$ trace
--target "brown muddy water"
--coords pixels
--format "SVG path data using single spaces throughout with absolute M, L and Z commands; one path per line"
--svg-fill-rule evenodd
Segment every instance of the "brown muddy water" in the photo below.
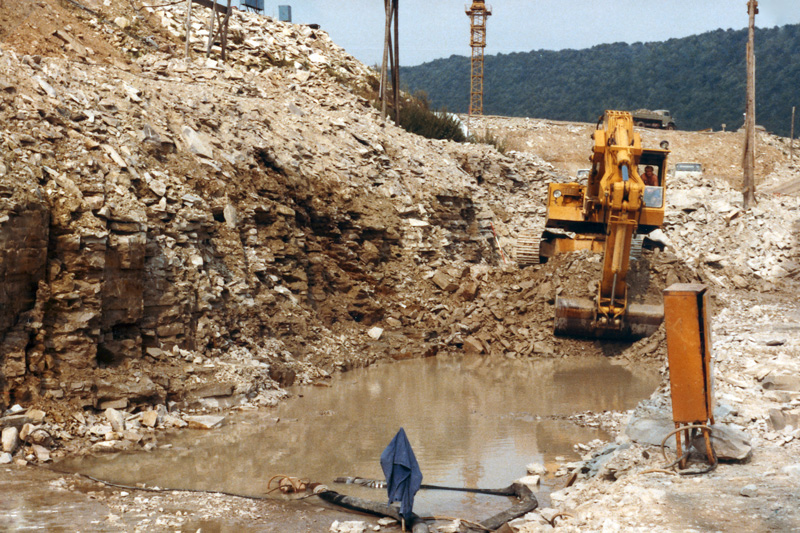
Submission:
M 563 417 L 587 411 L 628 410 L 655 391 L 660 379 L 654 370 L 635 371 L 602 358 L 542 360 L 491 360 L 441 357 L 382 365 L 335 376 L 330 387 L 303 387 L 292 389 L 293 397 L 276 408 L 230 414 L 224 426 L 210 431 L 180 430 L 160 439 L 161 448 L 149 453 L 130 453 L 71 459 L 57 466 L 124 484 L 145 483 L 149 486 L 217 490 L 252 495 L 265 495 L 270 477 L 283 474 L 319 481 L 342 493 L 383 502 L 386 490 L 333 484 L 335 476 L 355 476 L 383 479 L 378 457 L 400 427 L 405 429 L 424 475 L 423 483 L 459 487 L 502 488 L 525 475 L 527 463 L 543 463 L 550 472 L 541 485 L 540 500 L 545 505 L 549 493 L 565 481 L 552 476 L 560 460 L 578 460 L 573 444 L 609 437 L 599 429 L 579 427 Z M 417 494 L 413 510 L 422 516 L 453 516 L 479 521 L 511 505 L 509 498 L 444 491 L 423 490 Z

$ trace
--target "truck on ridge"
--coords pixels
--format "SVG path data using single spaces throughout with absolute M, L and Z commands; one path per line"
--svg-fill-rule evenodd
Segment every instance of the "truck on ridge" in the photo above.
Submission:
M 669 110 L 654 110 L 640 109 L 632 112 L 634 124 L 639 127 L 647 127 L 651 128 L 672 130 L 676 129 L 676 125 L 674 119 L 671 115 Z

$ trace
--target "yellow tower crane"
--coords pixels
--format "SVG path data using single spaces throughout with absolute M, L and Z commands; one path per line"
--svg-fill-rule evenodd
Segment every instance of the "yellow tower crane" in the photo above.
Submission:
M 471 61 L 470 94 L 469 116 L 479 116 L 483 114 L 483 90 L 484 68 L 484 52 L 486 45 L 486 20 L 492 14 L 491 7 L 486 5 L 483 0 L 474 0 L 471 6 L 465 12 L 470 18 L 470 45 L 472 49 Z

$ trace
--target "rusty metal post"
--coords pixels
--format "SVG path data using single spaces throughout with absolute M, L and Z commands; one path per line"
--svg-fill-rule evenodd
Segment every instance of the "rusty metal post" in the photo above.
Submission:
M 713 465 L 716 461 L 711 444 L 710 428 L 714 423 L 714 385 L 711 355 L 711 331 L 708 320 L 707 287 L 699 284 L 675 284 L 664 290 L 664 320 L 666 331 L 673 419 L 675 424 L 678 455 L 681 458 L 681 430 L 683 430 L 687 451 L 691 444 L 689 426 L 700 426 L 705 439 L 709 462 Z M 681 468 L 685 467 L 685 460 L 681 460 Z

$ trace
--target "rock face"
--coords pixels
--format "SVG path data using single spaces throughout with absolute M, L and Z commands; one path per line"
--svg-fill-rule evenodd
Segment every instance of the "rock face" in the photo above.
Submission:
M 7 380 L 23 377 L 26 373 L 26 356 L 31 340 L 42 327 L 42 305 L 36 303 L 47 297 L 48 289 L 45 283 L 50 226 L 49 222 L 50 216 L 49 210 L 41 199 L 43 195 L 40 187 L 33 185 L 31 189 L 12 186 L 10 180 L 4 183 L 0 182 L 0 284 L 4 288 L 0 293 L 0 355 L 0 390 Z M 31 364 L 42 364 L 41 348 Z
M 421 280 L 443 260 L 494 263 L 498 258 L 489 239 L 492 221 L 502 224 L 493 208 L 509 190 L 545 187 L 539 159 L 532 156 L 505 157 L 492 149 L 421 139 L 386 123 L 358 93 L 375 82 L 376 75 L 335 45 L 325 33 L 235 11 L 231 23 L 230 61 L 177 59 L 151 47 L 134 62 L 109 71 L 93 64 L 92 53 L 64 28 L 52 37 L 76 60 L 0 53 L 2 142 L 0 151 L 0 359 L 0 405 L 42 397 L 105 408 L 191 397 L 208 382 L 232 383 L 221 395 L 254 395 L 279 385 L 316 379 L 335 369 L 366 365 L 382 356 L 434 353 L 441 339 L 413 328 L 429 318 L 415 302 L 433 289 Z M 182 31 L 184 5 L 148 11 L 167 34 Z M 127 40 L 117 28 L 102 26 L 113 43 Z M 414 330 L 414 336 L 377 334 L 377 329 Z M 477 285 L 462 287 L 465 300 L 476 295 Z M 389 349 L 378 353 L 368 348 L 376 342 Z M 199 6 L 194 14 L 201 20 L 209 11 Z M 96 27 L 97 21 L 89 17 L 79 23 Z

